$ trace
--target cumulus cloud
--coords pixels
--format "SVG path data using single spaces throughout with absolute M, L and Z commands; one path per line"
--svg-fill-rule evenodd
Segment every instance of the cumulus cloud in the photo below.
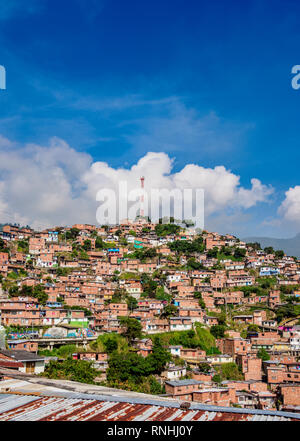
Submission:
M 294 186 L 296 187 L 292 187 L 286 192 L 285 193 L 285 198 L 281 205 L 280 206 L 278 212 L 285 220 L 293 222 L 300 224 L 300 186 Z
M 95 197 L 99 190 L 106 188 L 118 190 L 120 181 L 126 181 L 129 191 L 138 187 L 140 177 L 145 175 L 145 189 L 148 193 L 152 188 L 181 189 L 205 189 L 205 212 L 206 216 L 224 213 L 228 208 L 234 210 L 248 209 L 260 202 L 266 202 L 273 189 L 264 185 L 257 179 L 252 179 L 250 188 L 245 188 L 240 185 L 240 177 L 223 167 L 207 168 L 194 164 L 188 164 L 181 171 L 173 172 L 173 159 L 166 154 L 149 152 L 130 168 L 114 168 L 103 162 L 93 162 L 90 155 L 76 151 L 61 139 L 55 138 L 51 139 L 48 146 L 30 144 L 19 146 L 2 137 L 0 141 L 0 222 L 18 222 L 22 224 L 29 224 L 36 228 L 43 228 L 55 225 L 68 225 L 78 222 L 96 223 L 96 211 L 99 205 Z

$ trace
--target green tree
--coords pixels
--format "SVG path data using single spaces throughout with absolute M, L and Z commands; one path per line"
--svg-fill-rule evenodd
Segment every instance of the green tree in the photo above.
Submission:
M 171 356 L 170 352 L 165 349 L 162 345 L 160 338 L 156 335 L 154 338 L 154 343 L 152 348 L 152 352 L 146 359 L 150 367 L 150 369 L 149 369 L 152 373 L 159 374 L 163 371 L 167 362 L 171 360 Z
M 91 251 L 92 247 L 92 245 L 91 240 L 88 239 L 84 241 L 83 248 L 86 251 Z
M 19 290 L 18 286 L 14 285 L 10 287 L 8 293 L 9 291 L 9 297 L 15 297 L 19 295 Z
M 276 318 L 277 322 L 281 322 L 283 320 L 287 318 L 291 318 L 296 317 L 299 315 L 300 315 L 300 305 L 288 304 L 281 306 L 277 309 L 276 310 L 275 315 L 276 313 Z
M 195 298 L 199 299 L 199 306 L 203 309 L 205 309 L 206 306 L 201 293 L 200 291 L 196 292 L 195 291 L 194 296 Z
M 145 261 L 148 259 L 151 259 L 157 256 L 157 252 L 155 248 L 147 248 L 149 249 L 141 250 L 135 250 L 135 252 L 131 255 L 132 257 L 144 262 Z
M 258 251 L 256 250 L 261 250 L 261 246 L 260 243 L 256 242 L 252 243 L 247 243 L 246 246 L 252 248 L 252 249 Z
M 110 354 L 118 349 L 118 343 L 116 339 L 112 336 L 111 336 L 104 342 L 105 350 L 108 354 Z
M 22 240 L 18 241 L 18 251 L 23 253 L 28 254 L 29 252 L 29 242 L 26 240 Z
M 187 267 L 190 269 L 195 270 L 199 270 L 204 269 L 203 263 L 202 265 L 201 263 L 196 261 L 195 258 L 190 258 L 187 262 Z
M 198 367 L 199 371 L 205 373 L 209 373 L 211 371 L 211 367 L 208 363 L 204 362 L 205 363 L 200 363 Z
M 174 224 L 159 224 L 155 226 L 155 231 L 158 237 L 163 237 L 169 235 L 176 234 L 180 231 L 180 227 Z
M 218 249 L 219 248 L 215 247 L 211 249 L 207 252 L 207 257 L 210 258 L 217 258 L 218 254 Z
M 219 314 L 217 314 L 218 320 L 218 324 L 222 326 L 224 326 L 224 331 L 226 327 L 226 312 L 224 310 Z M 231 306 L 230 304 L 229 307 Z
M 166 318 L 168 318 L 172 316 L 176 316 L 178 313 L 178 308 L 174 305 L 166 305 L 163 310 L 161 314 L 161 317 Z
M 149 376 L 149 367 L 143 357 L 133 352 L 126 353 L 122 352 L 122 353 L 113 352 L 109 359 L 109 366 L 107 370 L 107 380 L 110 382 L 125 382 L 129 380 L 136 381 L 140 381 L 141 377 Z
M 33 289 L 33 297 L 37 298 L 38 302 L 42 305 L 46 305 L 46 303 L 48 300 L 48 295 L 45 291 L 45 289 L 43 285 L 39 284 L 40 285 L 36 285 Z
M 260 329 L 259 326 L 254 324 L 250 324 L 247 329 L 249 333 L 250 332 L 259 332 Z
M 20 296 L 25 297 L 29 297 L 33 296 L 33 287 L 31 286 L 23 285 L 20 290 L 19 293 Z
M 66 358 L 70 357 L 72 354 L 77 352 L 78 350 L 76 346 L 77 345 L 63 345 L 57 349 L 57 354 L 59 357 Z
M 90 259 L 89 256 L 85 250 L 83 250 L 80 252 L 79 259 L 84 260 L 88 260 Z
M 224 254 L 226 256 L 231 256 L 232 254 L 232 249 L 230 247 L 222 246 L 221 249 L 221 254 Z
M 222 325 L 213 325 L 210 329 L 211 334 L 216 338 L 218 339 L 223 338 L 225 333 L 226 327 Z
M 282 259 L 284 257 L 284 253 L 285 254 L 283 250 L 278 250 L 276 251 L 275 252 L 275 257 L 278 259 Z
M 94 383 L 94 380 L 98 373 L 99 372 L 92 367 L 92 363 L 82 360 L 73 360 L 72 358 L 68 358 L 62 362 L 58 361 L 51 360 L 46 366 L 45 371 L 42 375 L 54 379 L 63 379 L 92 384 Z
M 234 257 L 238 259 L 243 258 L 245 257 L 246 253 L 246 249 L 238 248 L 236 248 L 234 252 Z
M 269 246 L 270 247 L 265 247 L 264 250 L 265 253 L 268 254 L 274 254 L 274 250 L 273 247 Z
M 235 380 L 240 381 L 238 380 L 243 380 L 243 376 L 235 362 L 234 364 L 233 362 L 230 363 L 225 363 L 215 368 L 218 370 L 218 374 L 221 376 L 221 380 Z
M 166 301 L 170 301 L 172 297 L 172 296 L 166 293 L 165 292 L 163 287 L 157 287 L 156 292 L 156 296 L 155 296 L 157 300 Z
M 220 374 L 217 374 L 212 377 L 212 381 L 218 383 L 219 385 L 222 381 L 222 378 Z
M 7 248 L 3 239 L 0 239 L 0 252 L 7 252 L 8 254 L 9 250 L 8 248 Z
M 97 237 L 96 241 L 95 242 L 95 248 L 99 250 L 101 250 L 105 248 L 105 244 L 102 239 L 101 237 Z
M 70 268 L 60 268 L 60 267 L 56 269 L 56 273 L 58 277 L 63 276 L 68 276 L 69 272 L 70 272 Z
M 138 302 L 134 297 L 130 296 L 128 296 L 127 301 L 128 309 L 131 311 L 137 308 L 138 306 Z
M 142 334 L 142 327 L 139 321 L 135 319 L 127 317 L 121 317 L 119 318 L 121 326 L 123 329 L 122 335 L 130 342 L 137 338 L 141 338 Z
M 263 348 L 262 348 L 260 349 L 259 349 L 257 353 L 257 357 L 263 360 L 263 361 L 267 361 L 270 360 L 270 356 L 267 351 Z
M 178 254 L 183 254 L 187 256 L 188 256 L 195 253 L 201 253 L 204 251 L 203 238 L 199 237 L 193 241 L 182 240 L 178 240 L 168 244 L 169 248 L 173 251 L 174 251 Z
M 151 298 L 156 298 L 156 292 L 158 285 L 158 283 L 153 280 L 149 278 L 148 277 L 148 281 L 147 281 L 143 283 L 142 279 L 141 282 L 143 285 L 143 287 L 144 295 Z
M 80 232 L 80 230 L 76 228 L 71 228 L 70 230 L 66 232 L 66 238 L 67 240 L 71 239 L 73 240 L 77 238 Z
M 155 395 L 164 393 L 163 392 L 163 389 L 161 385 L 156 379 L 155 377 L 151 376 L 149 378 L 150 389 L 150 393 Z

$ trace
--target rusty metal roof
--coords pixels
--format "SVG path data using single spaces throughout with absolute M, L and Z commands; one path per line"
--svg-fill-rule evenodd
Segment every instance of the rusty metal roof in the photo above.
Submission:
M 0 368 L 2 367 L 6 368 L 10 368 L 15 369 L 20 367 L 24 367 L 23 363 L 17 361 L 11 360 L 1 359 L 0 357 Z
M 278 412 L 209 406 L 192 403 L 190 409 L 186 410 L 180 409 L 180 403 L 151 400 L 136 398 L 125 399 L 125 397 L 106 396 L 68 392 L 64 391 L 59 392 L 53 391 L 38 396 L 13 393 L 0 394 L 0 421 L 157 421 L 265 421 L 283 421 L 300 420 L 300 414 L 282 412 Z
M 281 421 L 300 420 L 300 413 L 289 412 L 247 409 L 207 405 L 191 401 L 189 409 L 180 409 L 182 402 L 174 399 L 98 386 L 88 385 L 71 381 L 53 380 L 36 377 L 28 377 L 7 369 L 2 371 L 9 371 L 9 379 L 0 381 L 0 421 L 128 421 L 260 421 Z

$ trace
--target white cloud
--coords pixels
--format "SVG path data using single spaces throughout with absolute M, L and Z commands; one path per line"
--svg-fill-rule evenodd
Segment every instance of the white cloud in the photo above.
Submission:
M 245 208 L 250 208 L 258 202 L 264 202 L 267 196 L 271 195 L 274 191 L 272 187 L 270 186 L 263 185 L 260 180 L 253 178 L 251 181 L 252 186 L 250 190 L 242 188 L 238 189 L 238 203 Z
M 152 188 L 182 189 L 187 188 L 201 188 L 205 189 L 206 211 L 207 216 L 225 213 L 226 209 L 238 210 L 251 208 L 259 202 L 266 202 L 273 189 L 264 185 L 258 179 L 252 179 L 250 190 L 240 186 L 240 177 L 234 174 L 223 166 L 212 168 L 206 168 L 190 163 L 177 173 L 172 173 L 173 161 L 166 153 L 157 153 L 149 152 L 130 168 L 114 168 L 103 162 L 94 162 L 88 154 L 79 152 L 73 149 L 63 140 L 56 138 L 51 139 L 49 145 L 45 147 L 33 144 L 19 146 L 0 136 L 0 222 L 19 222 L 23 224 L 30 224 L 37 228 L 56 225 L 63 225 L 84 222 L 96 223 L 96 211 L 99 204 L 96 200 L 96 195 L 99 190 L 105 188 L 118 189 L 119 181 L 127 181 L 129 190 L 139 186 L 139 179 L 142 175 L 146 177 L 145 186 L 146 191 Z
M 280 206 L 278 212 L 285 220 L 293 222 L 298 223 L 300 224 L 300 186 L 290 187 L 289 189 L 285 194 L 286 197 Z
M 178 101 L 178 97 L 171 97 L 159 99 L 146 99 L 141 96 L 137 94 L 133 94 L 120 97 L 111 97 L 98 99 L 94 97 L 77 97 L 74 101 L 74 97 L 70 99 L 69 106 L 75 109 L 81 110 L 100 111 L 115 112 L 142 107 L 161 106 L 165 106 L 172 105 Z M 65 99 L 66 94 L 64 89 L 63 93 L 54 91 L 54 93 L 57 97 L 61 99 Z M 70 93 L 71 98 L 73 93 Z

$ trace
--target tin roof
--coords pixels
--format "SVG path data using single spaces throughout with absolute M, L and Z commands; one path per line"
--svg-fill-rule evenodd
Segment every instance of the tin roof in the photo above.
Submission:
M 170 381 L 166 381 L 165 383 L 172 386 L 179 386 L 194 385 L 201 384 L 204 382 L 193 379 L 183 379 L 185 380 Z
M 193 402 L 188 410 L 180 409 L 180 401 L 167 401 L 159 398 L 153 399 L 150 395 L 148 399 L 144 394 L 139 397 L 82 393 L 66 391 L 66 390 L 39 388 L 39 393 L 35 388 L 35 384 L 26 383 L 31 387 L 33 391 L 19 392 L 15 391 L 11 393 L 5 391 L 5 384 L 9 385 L 11 380 L 0 382 L 3 393 L 0 393 L 0 421 L 281 421 L 300 420 L 300 414 L 294 413 L 224 407 L 204 405 Z M 21 380 L 20 389 L 25 382 Z
M 0 349 L 0 354 L 4 354 L 3 355 L 11 358 L 20 362 L 27 361 L 43 361 L 44 357 L 36 355 L 36 354 L 23 350 L 8 350 Z
M 23 363 L 17 361 L 11 360 L 1 359 L 0 357 L 0 368 L 2 367 L 6 368 L 10 368 L 15 369 L 20 367 L 24 367 Z
M 29 342 L 33 341 L 30 339 L 11 339 L 6 341 L 8 342 L 6 343 L 11 344 L 20 344 Z

